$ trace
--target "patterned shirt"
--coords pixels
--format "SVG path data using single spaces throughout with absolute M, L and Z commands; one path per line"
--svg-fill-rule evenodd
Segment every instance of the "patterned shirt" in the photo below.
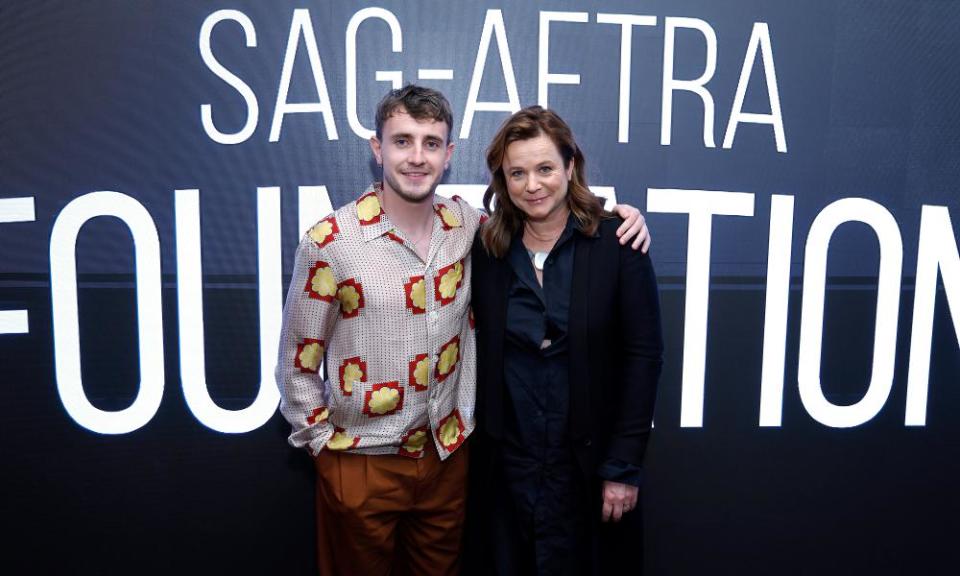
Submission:
M 277 378 L 281 386 L 281 412 L 294 428 L 288 442 L 316 454 L 323 448 L 365 454 L 398 454 L 414 458 L 422 457 L 426 442 L 432 438 L 442 459 L 457 449 L 473 430 L 476 375 L 475 338 L 470 307 L 470 250 L 479 222 L 479 213 L 462 200 L 434 197 L 435 218 L 427 261 L 420 260 L 407 238 L 391 224 L 380 203 L 378 182 L 356 200 L 318 222 L 301 240 L 284 310 Z

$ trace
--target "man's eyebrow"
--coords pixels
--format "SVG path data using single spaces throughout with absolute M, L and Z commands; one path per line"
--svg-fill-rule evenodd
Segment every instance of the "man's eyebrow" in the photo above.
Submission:
M 390 140 L 394 141 L 401 138 L 409 140 L 413 140 L 416 138 L 410 133 L 397 133 L 390 136 Z M 444 138 L 436 135 L 427 135 L 423 137 L 424 141 L 444 142 Z

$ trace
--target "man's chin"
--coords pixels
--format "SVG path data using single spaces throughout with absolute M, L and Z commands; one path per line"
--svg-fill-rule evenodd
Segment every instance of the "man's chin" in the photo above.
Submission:
M 397 176 L 390 173 L 384 173 L 384 187 L 388 189 L 398 197 L 406 202 L 414 204 L 425 203 L 432 203 L 435 191 L 440 181 L 440 178 L 433 178 L 420 182 L 410 182 L 401 176 Z
M 412 203 L 419 203 L 432 202 L 433 197 L 438 183 L 434 183 L 430 186 L 412 188 L 406 188 L 395 186 L 391 188 L 397 196 L 406 201 Z

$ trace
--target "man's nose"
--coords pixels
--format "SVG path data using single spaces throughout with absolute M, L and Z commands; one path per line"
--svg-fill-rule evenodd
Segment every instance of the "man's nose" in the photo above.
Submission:
M 410 163 L 415 164 L 422 164 L 424 161 L 424 153 L 422 145 L 416 144 L 412 147 L 410 159 Z

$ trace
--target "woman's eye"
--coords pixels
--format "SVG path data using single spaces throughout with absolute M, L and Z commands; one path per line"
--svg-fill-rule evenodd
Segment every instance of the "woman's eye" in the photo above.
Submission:
M 549 174 L 553 172 L 553 168 L 546 166 L 541 166 L 539 170 L 541 174 L 545 175 Z

